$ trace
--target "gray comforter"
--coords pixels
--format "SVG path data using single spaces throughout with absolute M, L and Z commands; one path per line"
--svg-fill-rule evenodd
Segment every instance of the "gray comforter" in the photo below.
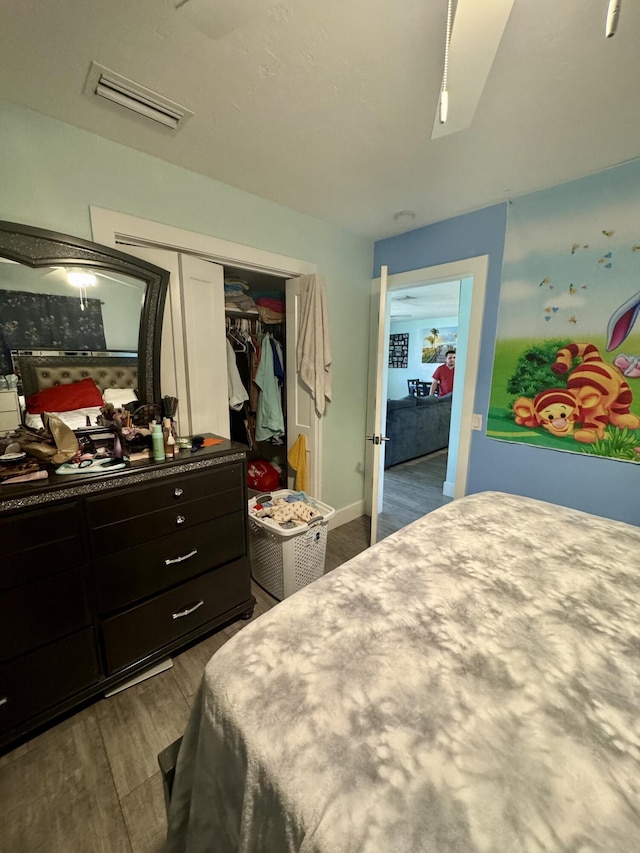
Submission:
M 541 851 L 639 853 L 640 837 L 640 528 L 502 493 L 484 493 L 455 501 L 410 525 L 273 608 L 220 649 L 208 664 L 179 758 L 170 822 L 170 851 L 349 853 L 537 853 Z

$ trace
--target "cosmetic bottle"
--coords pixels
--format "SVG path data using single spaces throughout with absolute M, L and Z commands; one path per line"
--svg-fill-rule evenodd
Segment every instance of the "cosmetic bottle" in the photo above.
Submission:
M 165 459 L 164 438 L 161 424 L 154 424 L 152 432 L 152 437 L 153 455 L 154 461 L 162 461 Z

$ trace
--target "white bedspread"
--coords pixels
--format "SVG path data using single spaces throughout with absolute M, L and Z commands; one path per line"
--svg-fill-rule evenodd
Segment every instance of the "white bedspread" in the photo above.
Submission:
M 501 493 L 484 493 L 456 501 L 418 521 L 273 608 L 223 646 L 209 662 L 179 757 L 170 821 L 169 851 L 284 853 L 432 853 L 638 853 L 640 843 L 640 528 Z

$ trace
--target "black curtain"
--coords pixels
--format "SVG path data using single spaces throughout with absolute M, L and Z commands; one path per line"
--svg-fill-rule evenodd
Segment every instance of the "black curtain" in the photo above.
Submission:
M 84 310 L 81 310 L 80 297 L 38 294 L 28 292 L 0 290 L 0 374 L 5 375 L 12 372 L 10 349 L 23 349 L 106 350 L 100 299 L 83 299 Z

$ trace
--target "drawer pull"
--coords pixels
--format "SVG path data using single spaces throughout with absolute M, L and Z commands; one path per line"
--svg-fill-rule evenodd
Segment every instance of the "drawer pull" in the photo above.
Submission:
M 178 498 L 182 496 L 183 492 L 183 489 L 178 487 L 177 486 L 174 490 L 174 497 Z
M 172 614 L 172 619 L 176 620 L 177 619 L 185 617 L 191 614 L 204 605 L 204 600 L 200 600 L 185 610 L 176 612 Z
M 176 525 L 180 526 L 181 525 L 185 523 L 186 519 L 183 515 L 178 515 L 176 518 Z
M 182 562 L 198 554 L 198 549 L 194 549 L 186 554 L 182 556 L 172 559 L 168 558 L 164 561 L 166 566 Z
M 1 706 L 8 703 L 8 697 L 4 697 L 0 698 L 0 706 Z

